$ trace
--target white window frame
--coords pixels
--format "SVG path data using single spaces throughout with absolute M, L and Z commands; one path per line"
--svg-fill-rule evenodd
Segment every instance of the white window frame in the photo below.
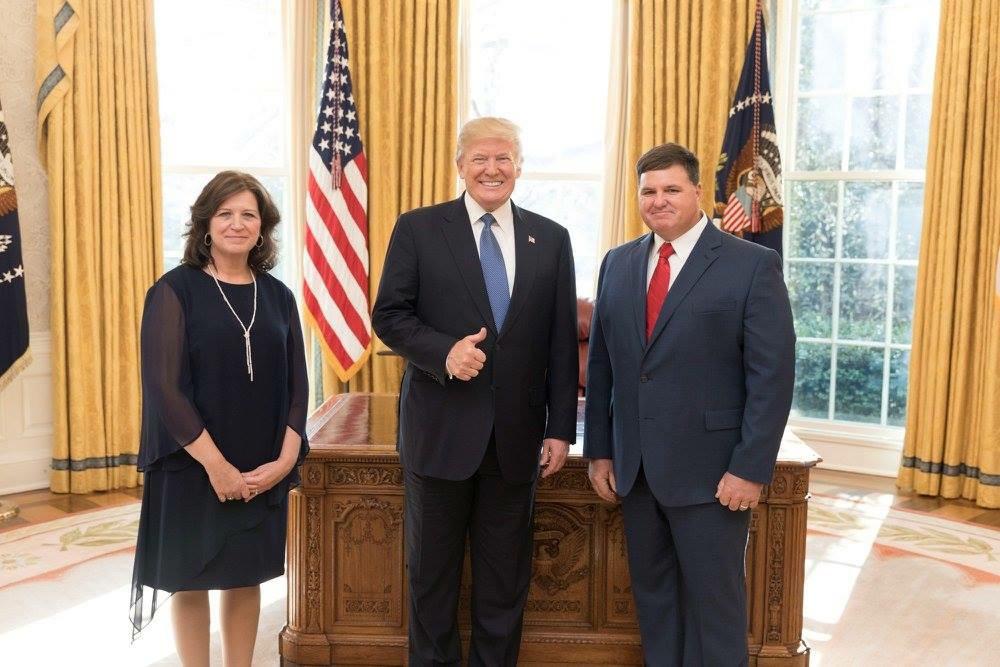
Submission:
M 892 312 L 895 266 L 917 266 L 917 260 L 892 259 L 894 254 L 896 215 L 896 185 L 893 185 L 891 224 L 888 259 L 855 259 L 833 258 L 834 284 L 832 308 L 833 325 L 830 339 L 799 337 L 799 342 L 832 344 L 829 414 L 833 415 L 833 407 L 836 396 L 837 347 L 841 345 L 884 347 L 881 420 L 886 421 L 890 355 L 893 350 L 910 350 L 912 345 L 892 343 Z M 905 434 L 905 427 L 827 419 L 796 417 L 788 421 L 794 432 L 823 456 L 826 468 L 893 477 L 897 475 Z M 886 328 L 884 341 L 855 341 L 833 336 L 839 316 L 839 282 L 842 265 L 867 264 L 887 265 Z M 794 164 L 797 99 L 810 97 L 810 92 L 798 96 L 798 0 L 774 0 L 771 6 L 777 16 L 775 35 L 786 34 L 788 39 L 776 39 L 775 68 L 775 94 L 783 103 L 776 107 L 776 119 L 779 129 L 779 146 L 786 165 Z M 794 180 L 827 181 L 907 181 L 925 183 L 926 170 L 909 169 L 868 171 L 786 171 L 784 177 L 785 191 Z M 851 116 L 849 112 L 844 119 L 842 170 L 847 164 L 850 143 Z M 788 276 L 788 249 L 789 237 L 786 232 L 783 236 L 785 272 Z M 908 87 L 905 94 L 932 94 L 930 89 Z M 842 183 L 838 188 L 838 209 L 842 212 L 844 187 Z M 899 114 L 905 119 L 906 105 L 900 105 Z M 903 133 L 906 121 L 899 123 L 897 133 Z M 883 91 L 863 91 L 867 95 L 875 95 Z M 810 260 L 797 259 L 796 263 L 805 264 Z M 842 237 L 838 234 L 836 242 L 839 246 Z M 848 90 L 844 93 L 850 98 L 853 92 Z M 904 158 L 900 153 L 897 163 Z M 845 10 L 828 10 L 832 13 Z
M 225 170 L 237 170 L 250 173 L 257 177 L 275 177 L 284 178 L 286 183 L 285 200 L 281 212 L 282 219 L 279 226 L 280 240 L 280 263 L 289 287 L 299 298 L 301 287 L 301 264 L 298 257 L 302 243 L 299 226 L 293 218 L 293 208 L 291 198 L 296 195 L 291 190 L 290 144 L 293 139 L 291 130 L 290 105 L 282 104 L 279 121 L 285 141 L 282 157 L 283 164 L 279 167 L 267 167 L 251 164 L 237 164 L 221 162 L 216 164 L 169 163 L 161 157 L 161 178 L 171 175 L 190 176 L 202 175 L 206 184 L 216 174 Z M 290 72 L 289 64 L 293 57 L 287 31 L 282 30 L 281 51 L 283 60 L 282 73 Z M 164 268 L 168 270 L 180 262 L 182 255 L 164 250 Z M 295 0 L 282 0 L 281 16 L 284 17 L 288 3 Z M 289 89 L 287 79 L 284 83 L 285 95 L 287 99 Z M 165 209 L 166 200 L 161 203 Z
M 472 113 L 472 102 L 469 81 L 469 63 L 471 59 L 469 49 L 469 37 L 471 33 L 471 8 L 472 0 L 462 0 L 460 4 L 459 29 L 459 52 L 457 108 L 457 115 L 459 127 L 476 117 Z M 517 182 L 548 181 L 590 183 L 598 185 L 603 199 L 603 184 L 605 176 L 604 172 L 561 172 L 522 171 Z M 456 175 L 454 190 L 455 198 L 465 190 L 463 180 Z M 601 258 L 600 249 L 600 230 L 598 230 L 597 244 L 592 250 L 596 256 L 595 266 L 599 266 Z M 597 278 L 597 270 L 591 278 L 594 291 L 596 290 Z M 602 135 L 602 140 L 606 145 L 607 138 Z M 603 210 L 603 201 L 599 202 Z

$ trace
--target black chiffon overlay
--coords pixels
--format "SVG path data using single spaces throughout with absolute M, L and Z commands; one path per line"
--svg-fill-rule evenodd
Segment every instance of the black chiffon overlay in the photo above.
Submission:
M 188 590 L 228 589 L 255 585 L 283 574 L 288 490 L 299 482 L 298 467 L 269 491 L 249 501 L 219 502 L 204 468 L 183 449 L 206 429 L 227 461 L 244 473 L 279 457 L 287 425 L 302 437 L 299 463 L 309 450 L 305 432 L 308 397 L 308 384 L 302 335 L 294 297 L 285 285 L 266 273 L 257 276 L 257 313 L 250 335 L 254 376 L 252 383 L 247 371 L 243 331 L 226 304 L 212 276 L 196 268 L 181 265 L 165 274 L 147 292 L 141 327 L 141 349 L 143 408 L 138 468 L 146 474 L 132 582 L 131 615 L 134 634 L 147 624 L 166 593 Z M 252 321 L 254 285 L 219 284 L 244 324 Z

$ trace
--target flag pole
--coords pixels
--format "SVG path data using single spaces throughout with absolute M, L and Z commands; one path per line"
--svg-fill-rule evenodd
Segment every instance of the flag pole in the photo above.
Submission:
M 342 166 L 341 153 L 337 145 L 337 135 L 335 130 L 333 137 L 333 159 L 331 169 L 331 177 L 333 190 L 340 190 L 343 164 Z M 332 103 L 334 113 L 333 120 L 333 125 L 335 129 L 339 126 L 341 118 L 342 88 L 338 84 L 332 88 L 334 95 Z M 331 17 L 333 25 L 337 26 L 342 19 L 341 14 L 342 9 L 339 0 L 331 0 Z M 339 80 L 342 68 L 340 59 L 336 58 L 333 63 L 332 76 Z M 335 39 L 339 40 L 339 30 L 334 30 Z
M 760 109 L 762 95 L 760 86 L 761 70 L 761 33 L 763 29 L 762 20 L 762 0 L 756 0 L 754 36 L 754 79 L 753 98 L 752 153 L 751 177 L 756 185 L 751 203 L 751 221 L 750 228 L 752 233 L 759 233 L 761 229 L 761 218 L 759 190 L 762 185 L 763 176 L 760 172 L 759 165 Z

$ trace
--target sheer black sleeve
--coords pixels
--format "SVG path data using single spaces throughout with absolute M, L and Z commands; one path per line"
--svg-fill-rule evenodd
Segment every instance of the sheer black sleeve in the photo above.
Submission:
M 290 306 L 288 339 L 287 343 L 289 378 L 289 411 L 286 424 L 302 437 L 298 464 L 302 463 L 309 450 L 306 433 L 306 424 L 308 413 L 309 394 L 306 358 L 302 333 L 298 311 L 294 296 L 289 293 Z
M 142 319 L 140 340 L 143 408 L 143 425 L 138 464 L 142 470 L 194 441 L 205 427 L 204 421 L 192 402 L 193 390 L 187 342 L 184 309 L 173 287 L 164 280 L 159 280 L 147 293 Z

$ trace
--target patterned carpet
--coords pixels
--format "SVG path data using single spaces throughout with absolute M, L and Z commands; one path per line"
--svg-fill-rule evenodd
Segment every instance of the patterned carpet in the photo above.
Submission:
M 1000 531 L 981 525 L 893 507 L 894 494 L 862 491 L 847 492 L 831 484 L 814 483 L 810 505 L 803 636 L 812 649 L 810 665 L 996 665 L 987 655 L 1000 637 Z M 58 520 L 0 532 L 0 654 L 5 664 L 144 665 L 176 665 L 168 617 L 160 617 L 130 646 L 127 616 L 128 586 L 138 513 L 138 504 L 78 513 Z M 262 592 L 263 611 L 255 665 L 277 665 L 277 635 L 285 621 L 285 582 L 283 578 L 267 583 Z M 214 654 L 219 656 L 218 633 L 214 634 Z

